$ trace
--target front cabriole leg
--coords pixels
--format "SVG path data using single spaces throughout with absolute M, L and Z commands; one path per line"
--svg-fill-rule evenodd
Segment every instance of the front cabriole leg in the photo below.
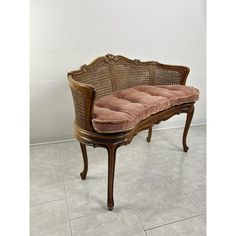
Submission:
M 117 146 L 111 144 L 106 147 L 108 152 L 108 182 L 107 199 L 107 206 L 109 211 L 112 211 L 113 209 L 114 203 L 113 194 L 114 180 L 115 168 L 116 154 Z
M 193 106 L 188 110 L 187 114 L 185 126 L 183 135 L 182 140 L 183 148 L 184 152 L 187 152 L 189 148 L 186 143 L 187 136 L 191 122 L 193 117 L 194 111 L 194 106 Z
M 84 165 L 84 169 L 83 170 L 80 174 L 82 180 L 85 180 L 87 175 L 88 167 L 88 161 L 87 154 L 86 145 L 80 142 L 80 145 L 82 153 Z

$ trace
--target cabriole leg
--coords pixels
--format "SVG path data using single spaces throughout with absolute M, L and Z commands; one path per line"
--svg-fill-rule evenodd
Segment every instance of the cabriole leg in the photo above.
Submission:
M 82 153 L 84 165 L 84 169 L 83 170 L 80 174 L 81 178 L 83 179 L 81 180 L 85 180 L 87 175 L 88 167 L 88 161 L 87 154 L 86 145 L 84 145 L 84 144 L 80 142 L 80 145 Z
M 148 143 L 149 142 L 151 141 L 152 133 L 152 126 L 148 131 L 148 135 L 146 139 Z
M 184 152 L 187 152 L 189 148 L 186 144 L 186 141 L 188 132 L 192 119 L 194 112 L 194 105 L 192 108 L 191 107 L 187 113 L 186 121 L 184 131 L 182 140 L 183 148 Z
M 108 210 L 111 211 L 113 210 L 114 203 L 113 194 L 114 178 L 115 170 L 116 152 L 117 147 L 113 145 L 111 145 L 107 147 L 108 153 L 108 181 L 107 204 Z

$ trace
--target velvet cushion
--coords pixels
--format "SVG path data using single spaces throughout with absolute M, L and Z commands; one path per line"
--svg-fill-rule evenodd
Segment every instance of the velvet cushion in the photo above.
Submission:
M 100 98 L 95 101 L 94 110 L 94 116 L 92 120 L 92 123 L 95 130 L 100 133 L 113 133 L 127 131 L 133 128 L 141 121 L 153 114 L 167 109 L 173 106 L 196 101 L 199 97 L 199 91 L 192 87 L 180 85 L 165 85 L 159 86 L 141 85 L 134 87 L 130 88 L 121 90 Z

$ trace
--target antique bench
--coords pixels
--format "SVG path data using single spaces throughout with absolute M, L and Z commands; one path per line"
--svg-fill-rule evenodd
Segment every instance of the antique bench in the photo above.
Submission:
M 80 175 L 83 180 L 86 179 L 88 167 L 86 145 L 98 146 L 106 148 L 108 152 L 108 180 L 107 203 L 108 209 L 112 211 L 114 204 L 113 193 L 116 153 L 118 146 L 129 144 L 137 133 L 144 130 L 148 130 L 147 142 L 150 142 L 151 138 L 153 125 L 168 119 L 173 116 L 182 113 L 187 113 L 186 121 L 182 139 L 184 153 L 188 151 L 188 147 L 186 144 L 187 135 L 194 111 L 194 103 L 199 98 L 199 93 L 197 89 L 185 85 L 186 80 L 189 73 L 189 68 L 182 66 L 165 65 L 154 61 L 142 62 L 139 60 L 131 60 L 122 56 L 116 56 L 109 54 L 103 57 L 99 57 L 88 65 L 83 65 L 79 70 L 68 73 L 68 78 L 73 97 L 75 112 L 75 120 L 74 124 L 76 137 L 80 143 L 84 164 L 84 168 Z

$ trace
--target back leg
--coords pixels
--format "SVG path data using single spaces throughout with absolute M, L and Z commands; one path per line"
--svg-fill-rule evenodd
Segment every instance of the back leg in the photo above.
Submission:
M 147 142 L 150 142 L 151 141 L 152 133 L 152 126 L 150 129 L 149 127 L 148 134 L 147 139 L 146 137 Z

